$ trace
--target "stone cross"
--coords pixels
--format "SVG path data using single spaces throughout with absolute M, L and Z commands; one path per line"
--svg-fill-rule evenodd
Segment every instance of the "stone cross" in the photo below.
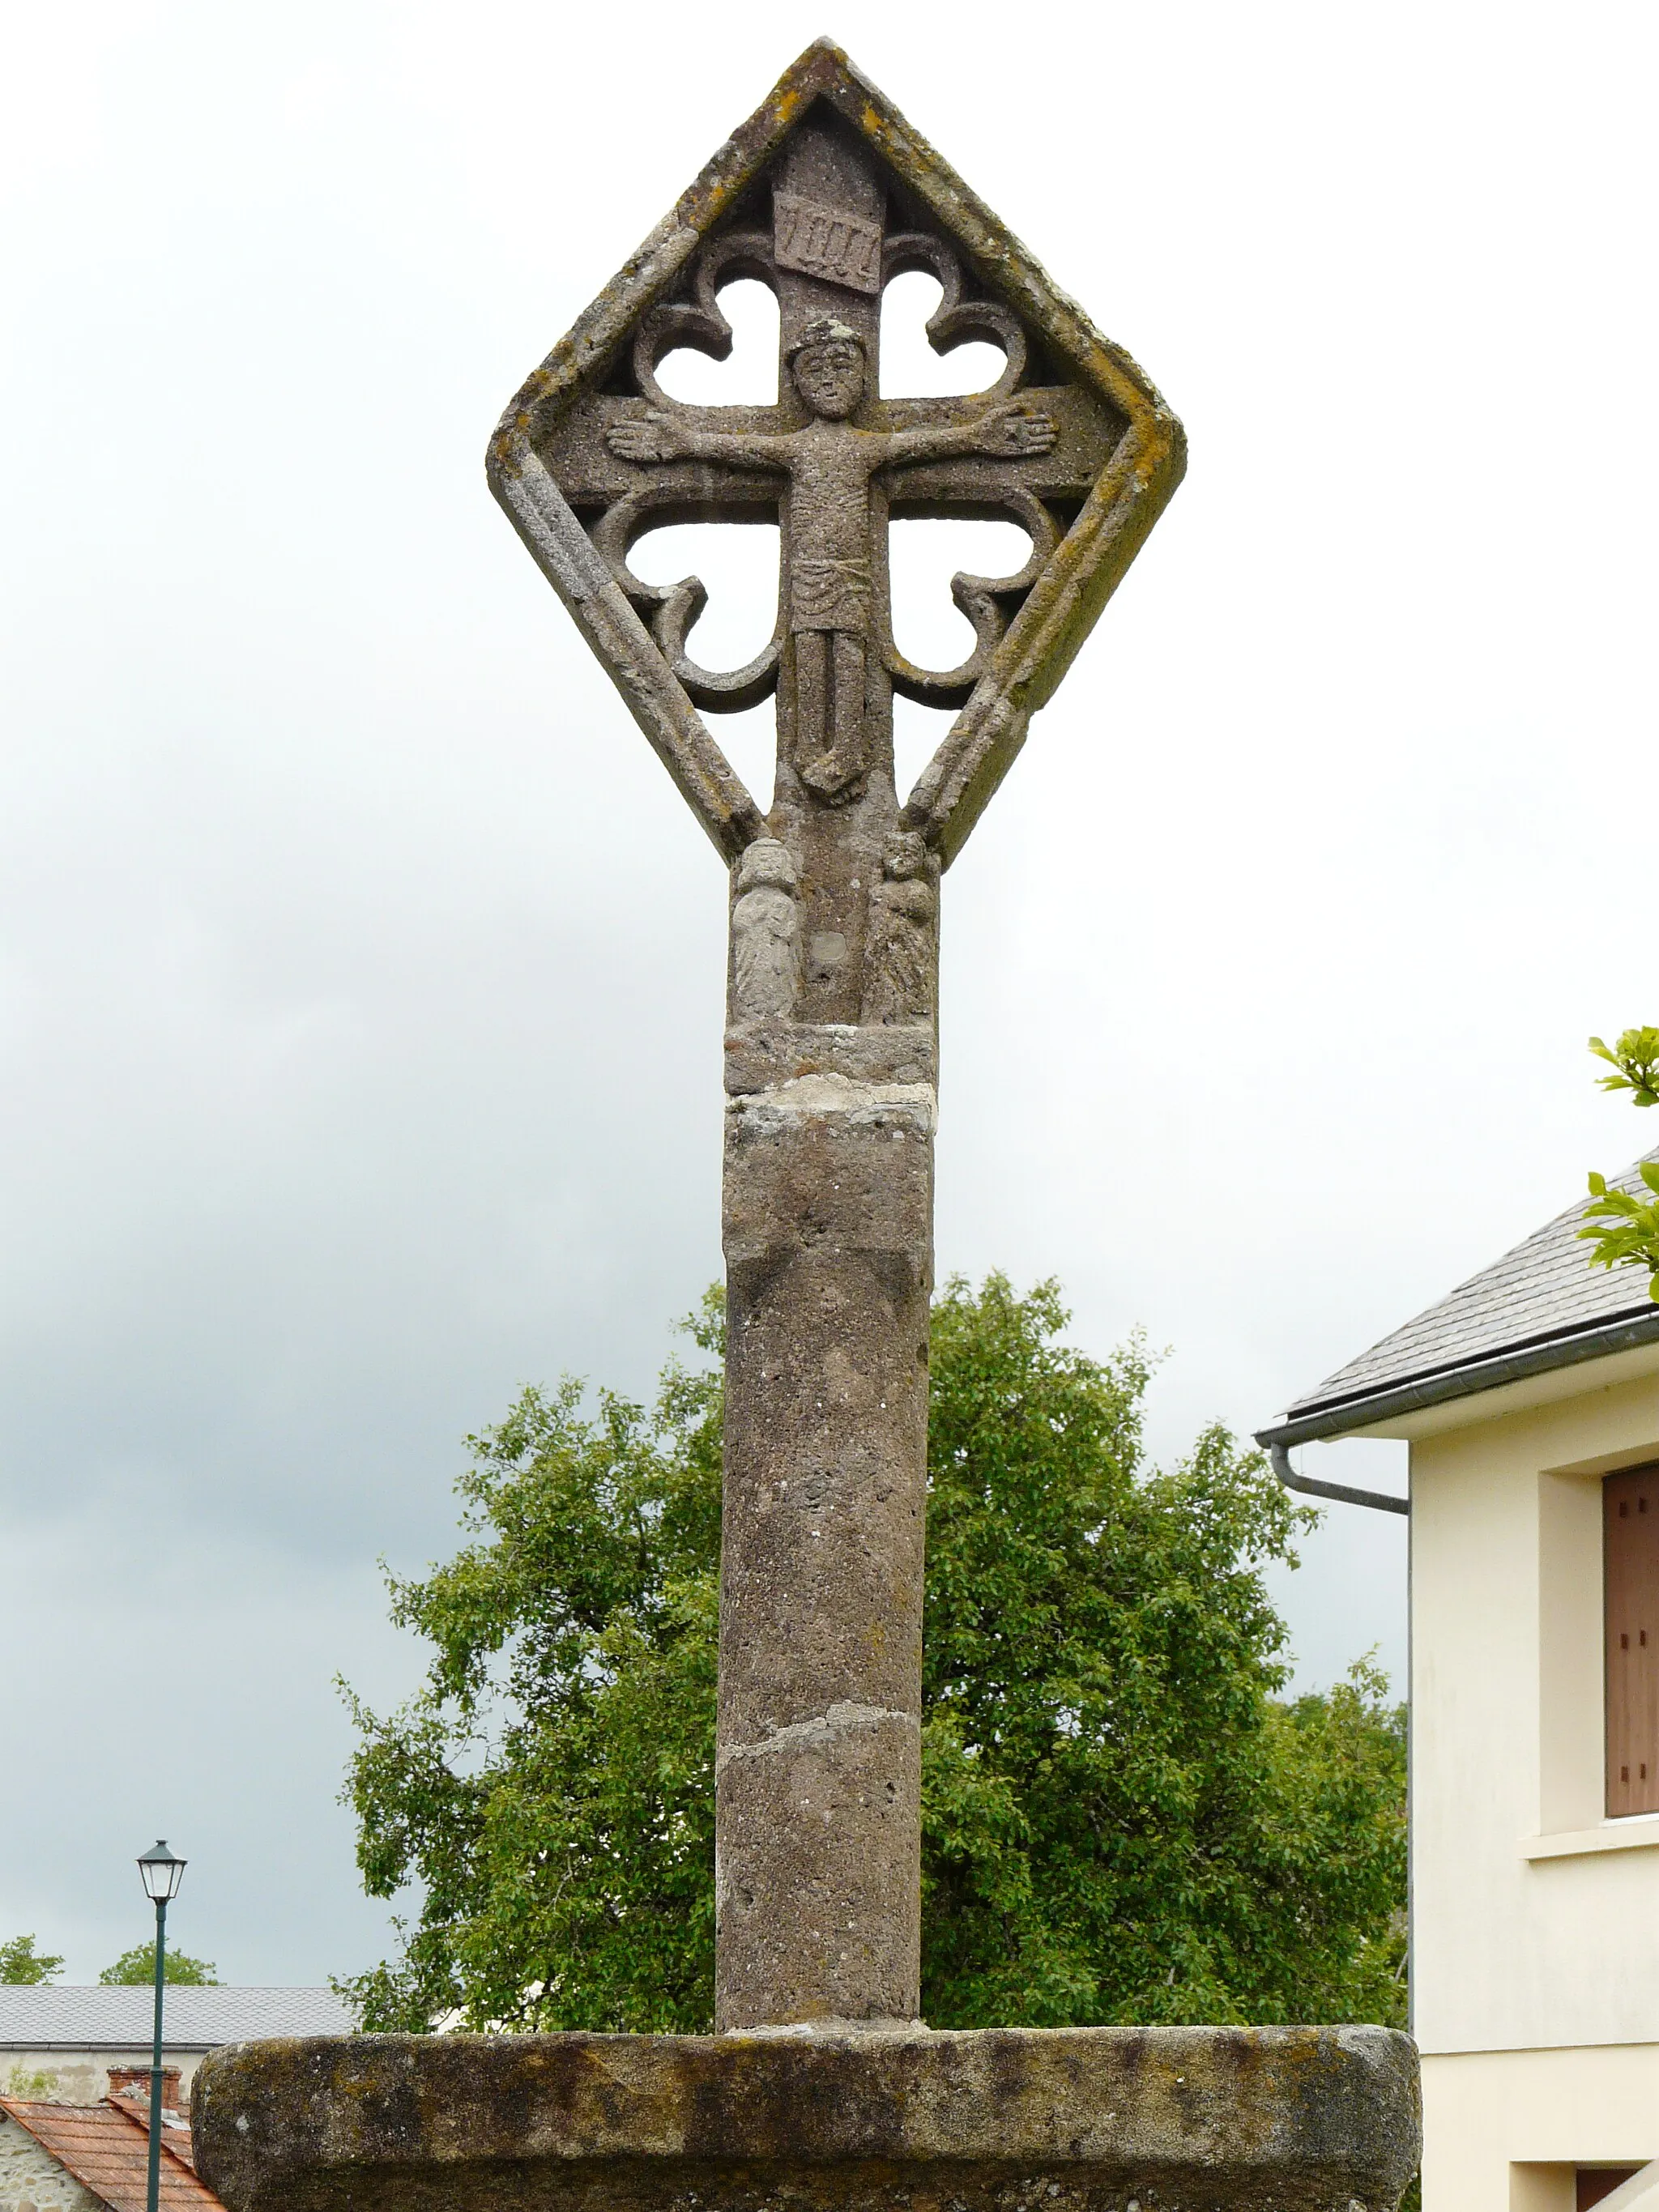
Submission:
M 517 397 L 490 447 L 491 484 L 731 867 L 724 1219 L 728 1331 L 717 1759 L 717 2026 L 910 2022 L 919 2014 L 921 1674 L 939 878 L 1018 750 L 1025 732 L 1181 477 L 1181 428 L 1133 362 L 1096 333 L 1019 246 L 836 47 L 811 48 Z M 781 586 L 772 640 L 744 669 L 713 672 L 690 658 L 687 637 L 707 597 L 696 578 L 652 587 L 628 565 L 635 542 L 669 522 L 779 522 Z M 1009 518 L 1027 531 L 1033 550 L 1016 575 L 954 580 L 976 644 L 957 669 L 923 670 L 895 647 L 888 599 L 887 522 L 902 516 Z M 720 289 L 743 276 L 767 283 L 781 307 L 780 397 L 773 406 L 686 406 L 663 392 L 656 370 L 676 347 L 730 351 Z M 970 398 L 885 397 L 878 377 L 881 293 L 894 276 L 919 268 L 938 277 L 943 298 L 927 328 L 937 349 L 987 339 L 1005 356 L 997 383 Z M 773 805 L 764 816 L 725 760 L 698 711 L 733 711 L 776 694 L 778 743 Z M 919 784 L 901 803 L 893 773 L 894 693 L 959 711 Z
M 921 2002 L 921 1695 L 939 880 L 1182 475 L 1182 429 L 1130 358 L 1106 341 L 848 58 L 823 41 L 804 53 L 517 395 L 488 450 L 490 485 L 731 870 L 726 1083 L 726 1464 L 717 1732 L 717 2025 L 720 2035 L 371 2035 L 234 2045 L 205 2059 L 194 2085 L 197 2166 L 230 2212 L 499 2212 L 503 2204 L 813 2212 L 1121 2212 L 1124 2205 L 1229 2205 L 1237 2212 L 1388 2212 L 1420 2160 L 1416 2052 L 1390 2028 L 924 2028 Z M 702 584 L 644 585 L 628 563 L 635 539 L 665 522 L 769 520 L 784 531 L 777 623 L 749 668 L 699 669 L 686 648 Z M 959 669 L 915 668 L 895 648 L 887 604 L 887 519 L 905 515 L 1009 515 L 1030 534 L 1030 559 L 1012 577 L 955 577 L 976 642 Z M 731 347 L 718 288 L 744 273 L 775 289 L 784 331 L 775 407 L 683 407 L 661 392 L 656 367 L 674 346 Z M 886 398 L 876 369 L 880 289 L 909 267 L 941 281 L 933 346 L 988 337 L 1006 354 L 1002 377 L 975 399 Z M 777 693 L 777 787 L 763 815 L 702 720 Z M 893 692 L 957 710 L 951 728 L 902 804 L 894 786 Z M 1114 173 L 1102 163 L 1090 210 L 1110 235 Z
M 1016 2197 L 1060 2212 L 1197 2203 L 1259 2212 L 1388 2212 L 1420 2160 L 1417 2063 L 1407 2037 L 1368 2027 L 927 2029 L 919 2021 L 921 1677 L 939 880 L 1182 475 L 1182 431 L 1135 363 L 1106 341 L 843 53 L 823 42 L 803 55 L 519 393 L 490 445 L 490 484 L 731 870 L 724 1228 L 729 1319 L 716 1768 L 716 2024 L 717 2034 L 322 2037 L 234 2045 L 204 2062 L 193 2098 L 198 2167 L 230 2212 L 403 2212 L 415 2202 L 471 2212 L 590 2203 L 624 2212 L 792 2206 L 799 2212 L 1008 2212 Z M 779 611 L 769 645 L 744 670 L 708 672 L 687 654 L 702 585 L 647 586 L 629 567 L 634 541 L 663 523 L 776 519 L 783 546 Z M 976 645 L 955 671 L 916 668 L 895 649 L 887 602 L 887 521 L 893 514 L 1009 516 L 1030 533 L 1032 556 L 1015 576 L 954 580 Z M 781 301 L 780 398 L 770 408 L 685 408 L 661 392 L 656 368 L 674 346 L 729 349 L 719 288 L 741 274 L 766 282 Z M 912 267 L 939 277 L 934 346 L 988 337 L 1006 356 L 997 385 L 970 399 L 884 397 L 877 372 L 881 287 Z M 763 815 L 702 719 L 777 695 L 776 788 Z M 893 781 L 893 692 L 957 710 L 933 760 L 902 803 Z M 1103 160 L 1089 207 L 1109 236 L 1114 174 Z

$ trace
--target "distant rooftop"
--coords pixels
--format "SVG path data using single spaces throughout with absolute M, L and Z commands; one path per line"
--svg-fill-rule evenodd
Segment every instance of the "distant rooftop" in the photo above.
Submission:
M 111 2212 L 146 2212 L 148 2179 L 148 2128 L 146 2120 L 124 2099 L 108 2099 L 91 2106 L 0 2099 L 0 2116 L 15 2121 Z M 224 2212 L 220 2200 L 194 2172 L 188 2130 L 165 2127 L 159 2177 L 159 2212 Z
M 164 2014 L 166 2046 L 170 2050 L 207 2050 L 231 2042 L 264 2038 L 350 2033 L 356 2023 L 347 2005 L 327 1987 L 197 1986 L 168 1984 Z M 0 1985 L 0 2050 L 113 2050 L 149 2046 L 153 2024 L 153 1991 L 149 1986 Z
M 1404 1412 L 1467 1396 L 1510 1381 L 1659 1340 L 1659 1304 L 1647 1296 L 1648 1274 L 1638 1267 L 1591 1267 L 1589 1246 L 1576 1237 L 1589 1200 L 1586 1196 L 1562 1212 L 1499 1259 L 1329 1376 L 1261 1432 L 1259 1441 L 1282 1444 L 1348 1433 Z M 1608 1182 L 1627 1189 L 1641 1189 L 1638 1161 Z M 1659 1161 L 1659 1149 L 1644 1158 Z

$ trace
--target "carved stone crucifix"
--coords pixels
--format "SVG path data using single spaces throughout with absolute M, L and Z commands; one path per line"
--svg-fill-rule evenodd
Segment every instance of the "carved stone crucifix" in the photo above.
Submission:
M 936 1044 L 938 882 L 1182 475 L 1181 428 L 1132 361 L 1107 343 L 844 55 L 823 42 L 808 51 L 515 399 L 490 447 L 491 484 L 732 869 L 724 1216 L 728 1335 L 717 1772 L 717 2025 L 911 2021 L 919 2011 L 921 1650 Z M 652 587 L 628 566 L 641 535 L 673 521 L 779 521 L 782 574 L 774 636 L 748 667 L 720 674 L 691 660 L 686 638 L 706 599 L 697 580 Z M 953 582 L 977 641 L 957 669 L 925 671 L 896 648 L 887 594 L 887 522 L 902 516 L 1009 518 L 1026 529 L 1033 551 L 1017 575 Z M 767 283 L 781 306 L 780 398 L 770 407 L 685 406 L 662 392 L 656 369 L 674 348 L 730 350 L 719 289 L 743 276 Z M 883 397 L 878 368 L 880 295 L 894 276 L 921 268 L 944 294 L 928 331 L 938 349 L 988 339 L 1006 356 L 997 384 L 968 399 Z M 741 708 L 777 694 L 778 760 L 771 811 L 763 817 L 698 713 Z M 931 763 L 902 805 L 894 783 L 894 692 L 960 711 Z
M 969 419 L 911 422 L 903 427 L 866 427 L 850 420 L 866 399 L 870 366 L 863 337 L 836 316 L 827 314 L 808 319 L 786 346 L 784 361 L 806 422 L 795 428 L 711 428 L 684 410 L 653 410 L 645 421 L 626 420 L 610 428 L 605 441 L 612 453 L 636 463 L 661 463 L 686 459 L 783 476 L 789 527 L 782 573 L 787 676 L 793 704 L 791 757 L 799 779 L 815 799 L 838 805 L 859 794 L 871 765 L 869 684 L 872 641 L 891 635 L 885 606 L 878 629 L 872 481 L 880 473 L 899 483 L 905 467 L 962 455 L 1045 455 L 1056 442 L 1053 421 L 1023 401 L 1006 399 Z

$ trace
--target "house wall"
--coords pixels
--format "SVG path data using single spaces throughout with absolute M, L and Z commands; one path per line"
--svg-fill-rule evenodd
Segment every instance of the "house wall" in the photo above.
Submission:
M 1415 1441 L 1412 1449 L 1413 1522 L 1414 2030 L 1425 2052 L 1659 2042 L 1659 1818 L 1607 1824 L 1601 1820 L 1602 1743 L 1599 1477 L 1659 1453 L 1659 1379 L 1644 1378 Z
M 0 2212 L 106 2212 L 100 2200 L 78 2183 L 17 2123 L 0 2114 Z
M 1598 2045 L 1575 2049 L 1425 2056 L 1423 2065 L 1425 2125 L 1424 2212 L 1574 2212 L 1576 2169 L 1596 2166 L 1628 2168 L 1659 2157 L 1659 2046 Z
M 1603 1819 L 1601 1476 L 1659 1455 L 1659 1377 L 1644 1376 L 1413 1440 L 1413 2027 L 1425 2057 L 1425 2212 L 1553 2212 L 1563 2188 L 1571 2206 L 1573 2165 L 1639 2163 L 1659 2156 L 1659 1816 L 1609 1823 Z
M 96 2104 L 109 2092 L 111 2069 L 148 2069 L 152 2057 L 149 2048 L 104 2048 L 81 2051 L 41 2050 L 0 2046 L 0 2095 L 78 2104 Z M 179 2070 L 181 2089 L 187 2097 L 192 2075 L 207 2052 L 164 2045 L 164 2066 Z

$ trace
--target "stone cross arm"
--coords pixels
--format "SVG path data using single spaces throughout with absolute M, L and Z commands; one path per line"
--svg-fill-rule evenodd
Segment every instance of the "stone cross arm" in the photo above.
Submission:
M 864 434 L 904 441 L 917 433 L 974 434 L 1042 418 L 1052 422 L 1056 436 L 1047 450 L 899 454 L 873 474 L 872 548 L 877 572 L 873 611 L 877 642 L 897 690 L 928 703 L 962 706 L 970 696 L 985 653 L 1006 630 L 1000 604 L 1018 601 L 1060 543 L 1066 520 L 1080 508 L 1122 438 L 1123 422 L 1095 396 L 1076 385 L 1023 386 L 1016 400 L 969 398 L 874 400 L 860 412 Z M 592 538 L 696 705 L 718 712 L 751 706 L 776 686 L 785 600 L 769 646 L 743 671 L 720 673 L 700 666 L 687 649 L 687 633 L 707 602 L 702 584 L 693 575 L 669 586 L 647 584 L 627 564 L 630 548 L 649 530 L 684 522 L 779 522 L 789 502 L 787 471 L 735 453 L 711 458 L 690 450 L 659 460 L 630 459 L 611 442 L 622 426 L 685 437 L 778 447 L 799 428 L 796 414 L 783 405 L 707 407 L 599 392 L 582 396 L 545 442 L 541 457 L 574 511 L 594 518 Z M 885 581 L 884 519 L 1006 518 L 1023 526 L 1032 539 L 1032 556 L 1016 575 L 1000 579 L 958 577 L 953 591 L 978 632 L 975 653 L 963 669 L 931 672 L 910 663 L 894 645 Z

